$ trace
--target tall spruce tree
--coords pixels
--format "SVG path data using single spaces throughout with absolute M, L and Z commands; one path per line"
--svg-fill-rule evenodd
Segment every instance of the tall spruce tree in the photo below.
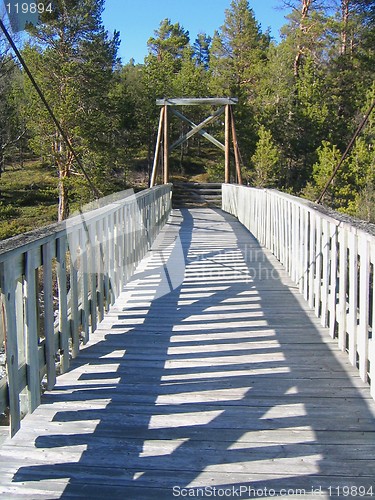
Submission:
M 236 114 L 236 119 L 241 150 L 243 157 L 248 157 L 254 152 L 256 140 L 256 127 L 254 119 L 254 105 L 258 90 L 258 86 L 266 61 L 266 53 L 270 39 L 268 33 L 263 34 L 260 27 L 250 6 L 248 0 L 232 0 L 230 8 L 226 10 L 224 24 L 214 35 L 212 43 L 210 59 L 211 83 L 211 93 L 220 96 L 227 96 L 238 97 L 239 103 L 235 110 Z

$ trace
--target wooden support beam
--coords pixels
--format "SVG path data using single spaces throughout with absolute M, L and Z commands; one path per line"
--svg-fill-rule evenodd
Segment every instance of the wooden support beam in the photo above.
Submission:
M 237 175 L 237 180 L 238 184 L 242 184 L 242 178 L 240 162 L 240 155 L 237 137 L 233 110 L 232 106 L 230 106 L 230 116 L 231 126 L 233 145 L 234 147 L 235 163 Z
M 230 121 L 231 123 L 230 116 L 230 106 L 227 104 L 225 107 L 225 183 L 230 183 Z
M 163 99 L 157 99 L 156 104 L 160 106 L 182 106 L 205 105 L 220 106 L 231 105 L 235 105 L 239 102 L 237 98 L 172 98 L 168 99 L 167 97 Z
M 160 150 L 161 139 L 162 135 L 164 118 L 165 109 L 167 108 L 163 107 L 162 106 L 160 114 L 158 132 L 156 145 L 152 172 L 150 183 L 150 187 L 154 186 L 156 182 L 157 172 L 157 168 L 159 160 Z
M 204 130 L 199 130 L 197 133 L 208 140 L 209 141 L 217 147 L 223 151 L 225 151 L 225 146 L 219 141 L 210 134 L 208 133 Z M 190 125 L 192 129 L 196 128 L 197 126 L 194 122 L 172 107 L 171 106 L 171 110 L 173 114 L 174 115 L 186 123 Z
M 173 143 L 169 149 L 171 151 L 180 145 L 185 142 L 198 133 L 206 126 L 212 123 L 218 119 L 224 112 L 225 108 L 223 107 L 218 109 L 215 113 L 207 118 L 202 122 L 198 125 L 196 126 L 189 132 L 180 137 L 178 140 Z
M 164 107 L 164 184 L 168 184 L 169 182 L 169 138 L 168 133 L 169 129 L 168 118 L 168 109 L 166 105 Z

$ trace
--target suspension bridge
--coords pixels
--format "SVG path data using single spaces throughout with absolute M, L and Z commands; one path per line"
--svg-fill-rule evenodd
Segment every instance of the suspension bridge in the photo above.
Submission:
M 373 315 L 374 236 L 354 223 L 304 201 L 278 192 L 225 184 L 222 188 L 222 208 L 208 207 L 171 209 L 172 186 L 168 183 L 131 196 L 127 192 L 112 202 L 72 219 L 65 227 L 56 226 L 1 243 L 3 325 L 6 335 L 7 375 L 0 380 L 0 410 L 9 416 L 8 436 L 0 447 L 0 494 L 5 498 L 105 498 L 164 499 L 182 496 L 224 495 L 231 498 L 251 498 L 280 495 L 292 498 L 373 497 L 375 434 Z M 42 297 L 38 291 L 40 282 L 44 284 Z

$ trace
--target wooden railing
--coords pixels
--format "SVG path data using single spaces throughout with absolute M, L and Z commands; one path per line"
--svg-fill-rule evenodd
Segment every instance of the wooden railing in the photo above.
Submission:
M 6 361 L 6 375 L 0 379 L 0 414 L 9 415 L 11 436 L 19 429 L 22 416 L 26 413 L 31 412 L 40 404 L 42 384 L 49 390 L 55 385 L 57 373 L 68 371 L 70 358 L 78 356 L 80 344 L 88 342 L 90 332 L 95 330 L 133 272 L 136 266 L 150 247 L 160 229 L 166 221 L 171 209 L 171 184 L 152 188 L 134 195 L 125 192 L 100 207 L 78 215 L 62 224 L 57 224 L 0 242 L 0 275 L 1 279 L 0 324 L 0 346 L 5 345 Z
M 304 297 L 321 321 L 322 326 L 328 327 L 332 337 L 338 339 L 338 344 L 343 351 L 347 351 L 351 364 L 358 368 L 362 380 L 371 383 L 371 394 L 375 399 L 375 341 L 373 334 L 375 327 L 375 304 L 374 281 L 375 253 L 375 233 L 373 225 L 360 222 L 304 200 L 273 190 L 251 188 L 224 184 L 223 189 L 223 209 L 234 215 L 246 226 L 262 245 L 269 249 L 284 266 Z

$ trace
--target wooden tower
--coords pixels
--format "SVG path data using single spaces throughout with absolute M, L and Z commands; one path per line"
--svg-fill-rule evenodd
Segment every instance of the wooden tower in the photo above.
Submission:
M 230 161 L 231 137 L 232 137 L 238 183 L 242 184 L 239 150 L 232 106 L 238 104 L 238 99 L 234 98 L 182 98 L 168 99 L 157 99 L 156 104 L 161 107 L 160 117 L 152 173 L 150 183 L 150 187 L 155 186 L 159 161 L 162 153 L 163 167 L 163 181 L 165 184 L 169 182 L 169 155 L 174 149 L 190 139 L 194 135 L 199 134 L 220 149 L 225 152 L 225 183 L 230 183 Z M 191 120 L 175 108 L 179 106 L 195 106 L 202 105 L 218 106 L 217 110 L 197 125 Z M 170 113 L 186 123 L 191 127 L 190 131 L 182 136 L 170 146 L 169 141 L 169 117 Z M 206 131 L 205 128 L 216 121 L 222 114 L 225 114 L 225 143 L 223 144 Z

